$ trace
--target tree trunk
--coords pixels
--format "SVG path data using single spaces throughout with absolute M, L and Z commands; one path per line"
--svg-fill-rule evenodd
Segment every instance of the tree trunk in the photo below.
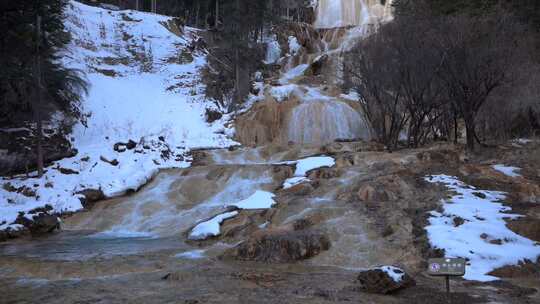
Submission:
M 216 8 L 215 15 L 215 23 L 214 25 L 216 29 L 217 31 L 219 27 L 218 28 L 219 18 L 219 0 L 216 0 L 216 6 L 215 10 Z
M 240 75 L 241 71 L 240 70 L 239 46 L 236 46 L 235 51 L 235 91 L 234 108 L 235 110 L 236 105 L 240 103 L 241 96 L 240 89 L 240 80 L 241 82 Z
M 196 14 L 195 27 L 198 28 L 199 26 L 199 19 L 200 7 L 200 3 L 198 0 L 197 3 Z
M 242 34 L 240 30 L 240 26 L 241 25 L 237 24 L 235 25 L 238 37 L 238 40 L 236 41 L 235 50 L 235 97 L 233 103 L 233 109 L 237 108 L 236 107 L 240 102 L 241 97 L 240 88 L 240 83 L 241 79 L 240 74 L 241 73 L 240 68 L 240 55 L 239 50 L 240 46 L 238 46 L 242 43 L 241 40 L 243 39 Z M 236 0 L 236 6 L 237 14 L 239 14 L 240 10 L 240 1 Z
M 38 15 L 36 19 L 36 47 L 35 64 L 35 68 L 34 75 L 36 83 L 36 93 L 33 99 L 33 106 L 32 106 L 34 118 L 36 125 L 37 147 L 36 145 L 37 159 L 37 164 L 38 177 L 42 176 L 44 172 L 43 150 L 42 145 L 42 139 L 43 135 L 42 131 L 41 104 L 42 85 L 41 80 L 41 60 L 40 51 L 41 29 L 41 16 Z
M 465 117 L 466 136 L 467 148 L 470 151 L 474 151 L 475 147 L 475 131 L 474 118 L 469 116 L 470 117 Z
M 458 126 L 458 120 L 457 115 L 458 114 L 454 113 L 454 118 L 453 116 L 454 124 L 454 144 L 458 145 L 458 131 L 459 133 Z

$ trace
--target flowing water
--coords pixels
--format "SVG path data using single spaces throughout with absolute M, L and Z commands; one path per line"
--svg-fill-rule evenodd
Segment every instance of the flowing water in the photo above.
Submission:
M 283 72 L 282 84 L 296 83 L 290 75 L 298 75 L 297 70 L 304 70 L 323 55 L 327 56 L 325 71 L 323 74 L 329 86 L 340 87 L 342 80 L 343 53 L 357 41 L 369 33 L 371 27 L 391 19 L 391 1 L 386 1 L 383 6 L 379 0 L 344 0 L 340 1 L 328 0 L 319 0 L 316 12 L 316 20 L 314 27 L 318 29 L 321 37 L 320 43 L 314 43 L 314 47 L 309 48 L 314 52 L 310 53 L 304 50 L 289 59 Z M 318 94 L 307 94 L 299 96 L 300 104 L 291 111 L 286 132 L 287 141 L 306 144 L 322 144 L 331 142 L 337 139 L 371 139 L 371 128 L 360 106 L 353 108 L 340 95 L 326 93 L 318 87 L 301 83 L 299 91 L 316 92 Z
M 302 103 L 292 110 L 290 122 L 288 129 L 288 138 L 290 141 L 308 144 L 332 142 L 337 139 L 350 139 L 361 138 L 366 139 L 370 138 L 370 126 L 362 115 L 362 114 L 345 103 L 338 101 L 330 101 L 311 100 L 311 101 Z
M 362 26 L 371 23 L 379 23 L 387 20 L 392 17 L 391 5 L 393 1 L 369 0 L 344 0 L 340 1 L 330 0 L 318 0 L 318 4 L 316 12 L 316 19 L 315 26 L 319 28 L 333 28 L 353 26 Z
M 295 84 L 307 93 L 291 111 L 285 132 L 289 140 L 300 145 L 259 147 L 254 149 L 218 150 L 206 152 L 206 158 L 198 165 L 188 169 L 163 171 L 138 192 L 128 196 L 97 203 L 93 209 L 73 215 L 62 222 L 63 232 L 37 241 L 23 240 L 0 245 L 0 283 L 10 287 L 15 298 L 24 296 L 14 286 L 38 285 L 44 299 L 60 285 L 64 288 L 84 279 L 88 294 L 95 289 L 120 288 L 126 284 L 135 284 L 140 291 L 148 287 L 143 280 L 166 269 L 179 271 L 187 278 L 198 272 L 205 273 L 209 269 L 206 265 L 215 265 L 215 258 L 237 241 L 194 244 L 187 241 L 187 232 L 200 221 L 208 219 L 227 210 L 227 206 L 247 198 L 258 190 L 277 192 L 286 178 L 290 177 L 291 168 L 277 162 L 296 159 L 321 153 L 321 146 L 337 139 L 369 139 L 371 135 L 369 124 L 361 110 L 341 95 L 323 89 L 319 86 L 298 83 L 294 80 L 286 80 L 284 84 Z M 318 216 L 324 219 L 316 226 L 327 233 L 332 243 L 331 249 L 310 260 L 291 267 L 300 273 L 308 273 L 319 267 L 337 267 L 341 269 L 356 269 L 390 261 L 392 254 L 381 255 L 379 243 L 366 232 L 362 224 L 366 217 L 350 207 L 349 203 L 339 199 L 339 194 L 351 191 L 350 187 L 367 171 L 361 167 L 352 167 L 343 170 L 341 177 L 325 180 L 312 195 L 289 201 L 285 199 L 272 217 L 272 225 L 278 227 L 304 217 Z M 363 27 L 377 18 L 387 16 L 388 9 L 377 1 L 361 0 L 319 0 L 316 27 L 322 29 L 322 47 L 312 54 L 299 54 L 290 70 L 300 65 L 309 65 L 318 55 L 329 54 L 334 64 L 330 69 L 338 69 L 341 48 L 349 42 L 355 29 L 342 29 L 346 26 Z M 277 271 L 278 266 L 269 268 L 263 265 L 251 265 L 252 269 L 263 271 Z M 212 290 L 213 286 L 206 278 L 196 290 Z M 220 263 L 217 271 L 209 276 L 219 278 L 219 269 L 230 267 Z M 76 299 L 80 295 L 75 292 L 71 295 Z M 225 284 L 226 290 L 235 287 Z M 192 282 L 202 282 L 197 277 Z M 133 294 L 121 294 L 129 298 Z M 141 279 L 141 274 L 149 274 Z

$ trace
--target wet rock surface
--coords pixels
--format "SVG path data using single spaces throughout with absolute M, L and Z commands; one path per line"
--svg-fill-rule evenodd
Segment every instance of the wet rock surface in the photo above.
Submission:
M 304 230 L 300 231 L 281 231 L 267 231 L 259 232 L 255 234 L 247 240 L 225 253 L 225 257 L 230 257 L 239 260 L 265 262 L 268 263 L 286 263 L 298 261 L 310 258 L 316 256 L 321 252 L 329 249 L 331 244 L 329 238 L 323 234 L 318 232 Z

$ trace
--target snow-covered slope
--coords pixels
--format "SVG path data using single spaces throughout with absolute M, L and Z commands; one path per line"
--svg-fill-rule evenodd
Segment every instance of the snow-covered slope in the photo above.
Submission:
M 148 181 L 159 169 L 190 166 L 188 150 L 201 147 L 224 147 L 236 144 L 225 135 L 233 131 L 223 127 L 229 117 L 225 116 L 212 124 L 205 123 L 205 109 L 215 107 L 213 102 L 205 99 L 199 77 L 199 70 L 206 63 L 204 52 L 197 49 L 197 30 L 191 28 L 179 29 L 169 17 L 133 11 L 111 11 L 84 5 L 72 0 L 66 13 L 66 26 L 73 38 L 69 50 L 63 58 L 66 65 L 84 71 L 91 86 L 87 97 L 82 105 L 83 112 L 87 114 L 87 127 L 80 123 L 75 125 L 71 139 L 73 146 L 80 152 L 75 157 L 62 160 L 47 169 L 45 176 L 40 179 L 22 177 L 1 181 L 4 185 L 9 183 L 10 187 L 0 187 L 0 230 L 7 228 L 16 218 L 20 211 L 24 212 L 49 203 L 57 212 L 78 210 L 82 208 L 79 192 L 85 189 L 101 189 L 106 196 L 120 195 L 129 189 L 136 189 Z M 136 143 L 136 148 L 117 145 L 117 152 L 113 148 L 116 143 L 126 143 L 131 140 Z M 72 169 L 77 174 L 63 174 L 58 168 Z M 30 193 L 35 192 L 35 196 L 25 196 L 21 192 Z M 13 191 L 13 189 L 31 189 L 31 191 Z M 115 166 L 108 161 L 118 160 Z

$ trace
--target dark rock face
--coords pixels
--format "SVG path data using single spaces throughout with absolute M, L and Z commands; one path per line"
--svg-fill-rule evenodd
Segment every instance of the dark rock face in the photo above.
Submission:
M 100 189 L 86 189 L 77 193 L 77 194 L 81 194 L 85 197 L 81 199 L 81 203 L 85 209 L 90 209 L 94 206 L 95 202 L 102 200 L 106 198 L 102 190 Z
M 360 273 L 357 278 L 360 284 L 360 289 L 369 293 L 386 294 L 393 292 L 400 289 L 410 287 L 416 284 L 413 278 L 399 268 L 390 266 L 383 266 L 383 267 L 367 270 Z
M 310 66 L 306 72 L 306 75 L 315 75 L 313 76 L 320 75 L 322 72 L 323 66 L 325 65 L 329 58 L 330 57 L 326 54 L 320 56 L 313 61 Z
M 230 256 L 238 260 L 257 261 L 271 263 L 285 263 L 297 261 L 310 258 L 316 256 L 321 252 L 330 248 L 330 242 L 327 236 L 317 232 L 309 231 L 261 231 L 224 254 Z
M 36 138 L 29 128 L 15 128 L 8 131 L 0 130 L 0 176 L 12 174 L 28 173 L 32 171 L 36 168 L 37 158 L 34 147 L 36 146 Z M 72 148 L 70 143 L 63 134 L 68 131 L 44 129 L 44 137 L 43 152 L 45 165 L 58 160 L 68 157 L 72 157 L 77 154 L 77 150 Z
M 40 211 L 34 213 L 30 210 L 29 214 L 36 214 L 32 216 L 32 220 L 31 220 L 21 214 L 14 223 L 22 225 L 29 230 L 31 234 L 35 236 L 49 233 L 60 228 L 60 223 L 58 217 L 50 214 L 46 211 Z
M 218 111 L 211 109 L 207 108 L 206 110 L 205 117 L 207 122 L 209 123 L 213 123 L 213 122 L 222 118 L 222 113 L 221 113 Z

